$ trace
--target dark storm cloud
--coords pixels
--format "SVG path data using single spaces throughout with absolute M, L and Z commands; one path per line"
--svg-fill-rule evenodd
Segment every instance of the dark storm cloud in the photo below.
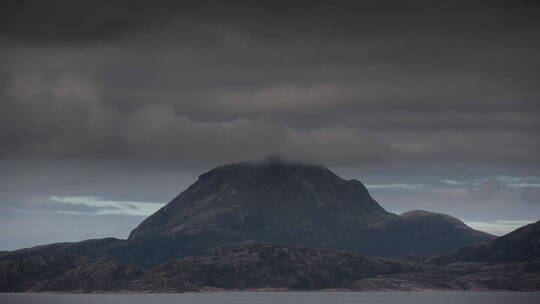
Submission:
M 4 38 L 14 41 L 31 44 L 66 45 L 109 42 L 123 38 L 127 34 L 132 31 L 141 30 L 150 23 L 154 16 L 167 13 L 167 9 L 140 1 L 75 1 L 63 0 L 41 1 L 8 1 L 2 1 L 0 18 L 1 33 Z
M 515 225 L 538 218 L 538 189 L 540 138 L 540 38 L 540 9 L 537 1 L 286 1 L 7 1 L 0 1 L 0 228 L 0 250 L 51 242 L 110 236 L 123 237 L 142 220 L 142 214 L 165 203 L 195 181 L 199 173 L 223 163 L 256 159 L 277 154 L 289 159 L 323 163 L 347 178 L 356 178 L 369 185 L 374 198 L 393 213 L 420 208 L 449 213 L 480 225 Z M 500 189 L 493 199 L 479 200 L 471 194 L 483 182 L 497 179 L 513 187 Z M 497 176 L 512 177 L 520 182 L 508 181 Z
M 195 166 L 262 157 L 274 153 L 336 165 L 354 165 L 377 162 L 406 160 L 536 162 L 540 140 L 538 134 L 539 95 L 539 7 L 535 2 L 511 1 L 433 3 L 427 2 L 278 2 L 252 3 L 140 1 L 4 1 L 1 22 L 2 88 L 1 139 L 4 144 L 0 152 L 3 157 L 90 158 L 134 159 L 138 162 L 156 162 Z

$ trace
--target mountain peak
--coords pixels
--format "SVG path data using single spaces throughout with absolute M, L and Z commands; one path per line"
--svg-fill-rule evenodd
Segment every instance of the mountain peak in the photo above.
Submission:
M 289 173 L 296 171 L 325 171 L 333 174 L 330 170 L 322 166 L 303 162 L 289 160 L 276 156 L 272 156 L 267 158 L 259 160 L 233 163 L 217 167 L 201 175 L 200 177 L 206 177 L 204 176 L 220 173 L 230 173 L 239 174 L 248 170 L 253 172 L 258 171 L 289 171 Z

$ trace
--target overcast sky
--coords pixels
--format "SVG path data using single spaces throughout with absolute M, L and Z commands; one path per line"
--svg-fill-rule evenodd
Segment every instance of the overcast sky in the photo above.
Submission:
M 366 184 L 377 201 L 388 210 L 398 213 L 413 209 L 424 209 L 452 214 L 477 228 L 499 235 L 540 217 L 540 6 L 537 1 L 510 1 L 310 1 L 193 1 L 1 1 L 0 15 L 0 251 L 45 243 L 111 236 L 124 238 L 139 222 L 194 182 L 199 174 L 220 164 L 264 158 L 273 155 L 325 165 L 346 178 L 356 178 Z

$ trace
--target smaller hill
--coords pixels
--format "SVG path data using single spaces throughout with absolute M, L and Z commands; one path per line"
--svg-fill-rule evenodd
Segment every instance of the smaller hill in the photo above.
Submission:
M 429 256 L 436 255 L 469 245 L 476 244 L 495 239 L 495 236 L 473 229 L 458 219 L 449 215 L 420 210 L 413 210 L 394 217 L 388 218 L 375 224 L 370 227 L 369 232 L 364 235 L 364 242 L 375 243 L 373 254 L 383 256 Z
M 455 262 L 516 262 L 536 260 L 540 259 L 540 220 L 535 223 L 529 224 L 503 236 L 499 237 L 492 241 L 477 245 L 465 247 L 437 257 L 432 261 L 439 264 L 447 264 Z

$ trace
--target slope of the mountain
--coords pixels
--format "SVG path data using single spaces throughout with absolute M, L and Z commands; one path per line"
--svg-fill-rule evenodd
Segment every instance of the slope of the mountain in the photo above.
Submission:
M 447 264 L 455 262 L 517 262 L 535 260 L 540 260 L 540 221 L 536 221 L 538 222 L 527 225 L 505 235 L 497 238 L 492 241 L 477 245 L 461 248 L 452 252 L 444 254 L 434 258 L 433 262 L 440 264 Z
M 324 167 L 286 162 L 279 160 L 268 160 L 257 163 L 241 163 L 222 166 L 201 175 L 195 183 L 164 207 L 141 223 L 130 235 L 129 241 L 141 241 L 155 238 L 168 237 L 184 245 L 188 250 L 195 252 L 199 250 L 231 245 L 246 241 L 291 244 L 312 247 L 345 249 L 383 256 L 418 255 L 430 255 L 491 239 L 492 236 L 471 229 L 458 220 L 447 216 L 425 213 L 415 215 L 411 213 L 400 216 L 387 212 L 370 195 L 366 188 L 358 180 L 344 180 Z

